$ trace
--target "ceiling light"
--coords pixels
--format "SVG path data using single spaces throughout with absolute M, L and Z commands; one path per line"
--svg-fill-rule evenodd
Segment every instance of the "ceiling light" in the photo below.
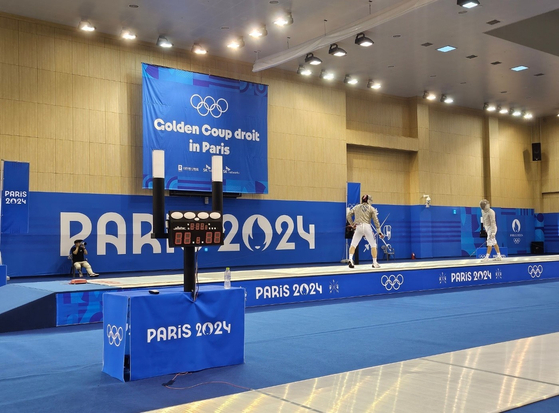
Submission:
M 425 91 L 423 95 L 423 98 L 429 100 L 434 100 L 436 99 L 436 95 L 427 91 Z
M 532 114 L 528 112 L 529 113 L 525 113 L 524 116 L 525 119 L 532 119 L 533 117 L 533 115 Z
M 369 80 L 367 86 L 367 88 L 373 89 L 377 90 L 381 88 L 381 84 L 378 82 L 372 81 L 374 80 Z
M 529 68 L 527 66 L 519 65 L 521 66 L 517 66 L 510 69 L 513 71 L 517 71 L 515 72 L 526 70 Z
M 443 94 L 441 97 L 440 101 L 447 104 L 450 104 L 454 102 L 453 98 L 450 97 Z
M 358 79 L 350 75 L 346 75 L 344 79 L 344 83 L 345 83 L 349 84 L 354 85 L 358 83 Z
M 279 17 L 274 20 L 273 23 L 281 27 L 289 25 L 293 23 L 293 18 L 291 13 L 287 13 L 282 16 Z
M 310 69 L 306 68 L 302 65 L 300 65 L 297 71 L 297 73 L 302 75 L 304 76 L 308 76 L 312 74 L 312 72 Z
M 121 35 L 122 38 L 128 40 L 132 40 L 136 39 L 136 35 L 131 31 L 127 29 L 123 29 Z
M 320 76 L 323 79 L 328 80 L 332 80 L 336 77 L 335 76 L 333 72 L 329 72 L 325 70 L 322 70 Z
M 242 36 L 232 40 L 228 45 L 227 43 L 227 47 L 233 49 L 238 49 L 244 47 L 245 44 Z
M 477 0 L 457 0 L 457 5 L 458 5 L 465 8 L 473 8 L 480 5 L 480 2 Z
M 254 38 L 258 38 L 266 36 L 268 34 L 266 29 L 265 25 L 261 25 L 263 26 L 256 27 L 251 30 L 249 34 L 250 36 Z
M 345 56 L 347 53 L 344 49 L 340 48 L 336 43 L 334 43 L 330 45 L 329 50 L 329 54 L 340 57 Z
M 84 21 L 80 21 L 78 28 L 80 30 L 86 31 L 89 32 L 95 31 L 95 27 L 92 25 L 87 21 L 83 20 Z
M 439 51 L 445 53 L 455 50 L 456 48 L 452 46 L 448 45 L 437 49 Z
M 496 111 L 497 107 L 494 105 L 487 103 L 485 103 L 483 109 L 489 112 L 491 112 Z
M 196 43 L 194 43 L 192 48 L 191 51 L 196 54 L 203 55 L 207 54 L 207 50 L 203 47 Z
M 505 108 L 498 108 L 499 113 L 502 114 L 507 114 L 510 112 Z
M 307 63 L 313 65 L 320 65 L 322 62 L 322 60 L 317 57 L 314 56 L 313 53 L 308 53 L 305 58 L 305 63 Z
M 165 37 L 160 35 L 158 39 L 156 44 L 161 47 L 168 48 L 170 48 L 174 45 Z
M 364 33 L 359 33 L 358 35 L 357 33 L 355 40 L 355 44 L 356 44 L 363 47 L 368 47 L 374 44 L 374 43 L 370 38 L 366 37 Z
M 510 109 L 510 113 L 511 115 L 516 117 L 521 116 L 522 112 L 518 109 Z

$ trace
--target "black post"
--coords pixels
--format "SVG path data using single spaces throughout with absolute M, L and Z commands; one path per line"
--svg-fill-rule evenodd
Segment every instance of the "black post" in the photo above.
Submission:
M 153 229 L 152 238 L 165 238 L 165 212 L 164 189 L 164 178 L 153 178 Z
M 184 272 L 183 276 L 184 286 L 184 292 L 190 292 L 194 300 L 196 284 L 195 270 L 196 272 L 195 263 L 195 247 L 184 247 L 184 253 L 183 251 L 184 261 Z

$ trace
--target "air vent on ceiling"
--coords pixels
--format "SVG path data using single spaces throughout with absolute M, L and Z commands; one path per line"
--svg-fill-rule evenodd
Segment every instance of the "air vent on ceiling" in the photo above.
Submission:
M 497 61 L 490 63 L 493 65 L 498 65 L 502 63 L 503 62 Z
M 544 73 L 540 73 L 533 75 L 539 77 L 540 76 L 544 76 Z
M 477 58 L 479 56 L 475 55 L 468 55 L 470 56 L 466 56 L 466 58 L 471 59 Z
M 420 45 L 424 47 L 428 47 L 434 44 L 431 44 L 433 43 L 428 42 L 424 43 Z
M 494 25 L 500 23 L 501 21 L 494 19 L 495 20 L 488 21 L 487 24 L 490 25 Z

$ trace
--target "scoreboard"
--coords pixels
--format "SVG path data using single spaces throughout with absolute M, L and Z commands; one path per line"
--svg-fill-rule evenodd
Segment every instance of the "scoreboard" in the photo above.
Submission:
M 197 246 L 202 246 L 223 245 L 223 217 L 221 212 L 215 211 L 170 211 L 168 232 L 169 236 L 169 246 L 174 247 Z

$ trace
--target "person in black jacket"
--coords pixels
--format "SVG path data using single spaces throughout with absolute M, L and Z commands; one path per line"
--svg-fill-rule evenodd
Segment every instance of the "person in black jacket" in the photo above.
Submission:
M 96 277 L 100 274 L 93 272 L 91 266 L 88 262 L 85 257 L 88 253 L 85 247 L 86 243 L 82 240 L 75 240 L 74 245 L 71 249 L 70 253 L 71 253 L 74 269 L 80 272 L 80 277 L 82 276 L 81 267 L 85 268 L 90 277 Z

